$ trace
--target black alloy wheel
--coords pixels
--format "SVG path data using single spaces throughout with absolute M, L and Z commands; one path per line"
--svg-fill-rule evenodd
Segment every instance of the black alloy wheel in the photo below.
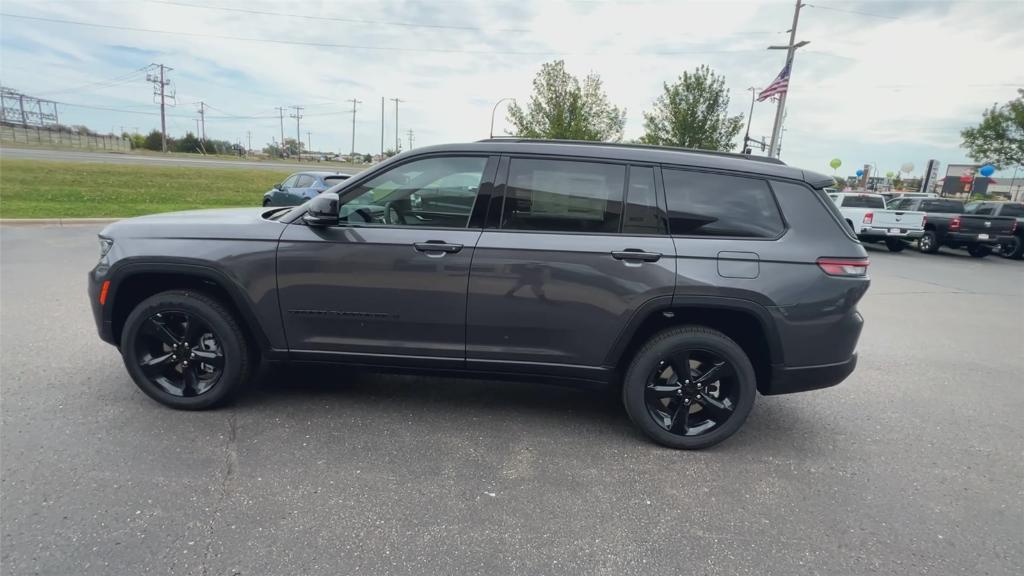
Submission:
M 1009 242 L 1001 245 L 1000 250 L 1001 255 L 1007 258 L 1016 259 L 1020 259 L 1024 258 L 1024 240 L 1019 236 L 1012 236 Z
M 149 380 L 169 395 L 181 397 L 198 396 L 208 392 L 217 384 L 224 371 L 224 354 L 217 335 L 207 322 L 196 315 L 180 310 L 168 310 L 151 315 L 142 325 L 136 334 L 135 359 Z
M 217 299 L 201 292 L 186 290 L 173 290 L 150 296 L 137 305 L 128 316 L 121 331 L 121 353 L 129 374 L 140 389 L 153 399 L 172 408 L 194 410 L 210 408 L 230 398 L 248 379 L 256 358 L 246 340 L 246 336 L 231 312 Z
M 752 409 L 757 389 L 754 369 L 742 347 L 721 332 L 701 326 L 684 326 L 665 330 L 652 337 L 635 355 L 624 378 L 622 396 L 626 411 L 635 425 L 653 440 L 668 447 L 682 449 L 700 449 L 716 444 L 732 435 L 740 428 Z
M 735 384 L 735 371 L 728 360 L 708 350 L 681 350 L 660 361 L 648 379 L 645 391 L 645 400 L 648 413 L 655 422 L 669 433 L 685 436 L 698 436 L 723 426 L 735 412 L 738 401 L 739 389 Z

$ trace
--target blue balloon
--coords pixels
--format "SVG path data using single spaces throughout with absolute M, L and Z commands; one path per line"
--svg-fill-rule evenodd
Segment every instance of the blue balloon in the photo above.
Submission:
M 861 177 L 864 175 L 864 171 L 862 169 L 858 169 L 857 171 L 856 169 L 856 175 L 857 177 Z
M 987 177 L 991 176 L 995 171 L 994 166 L 990 165 L 984 165 L 979 171 L 982 176 Z

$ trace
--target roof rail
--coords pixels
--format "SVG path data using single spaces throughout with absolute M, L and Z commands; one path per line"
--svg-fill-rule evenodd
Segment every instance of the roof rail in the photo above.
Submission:
M 782 161 L 776 158 L 738 153 L 716 151 L 657 145 L 580 140 L 550 139 L 522 138 L 514 136 L 506 136 L 502 137 L 494 137 L 480 140 L 477 142 L 506 142 L 529 143 L 539 143 L 583 145 L 603 146 L 642 149 L 676 151 L 683 152 L 749 160 L 781 165 L 787 165 Z

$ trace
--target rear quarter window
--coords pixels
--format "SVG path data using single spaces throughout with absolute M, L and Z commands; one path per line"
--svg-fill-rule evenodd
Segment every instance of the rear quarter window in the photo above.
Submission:
M 671 234 L 678 235 L 768 238 L 778 237 L 784 230 L 785 226 L 773 194 L 766 180 L 728 175 L 696 172 L 665 168 L 663 174 Z

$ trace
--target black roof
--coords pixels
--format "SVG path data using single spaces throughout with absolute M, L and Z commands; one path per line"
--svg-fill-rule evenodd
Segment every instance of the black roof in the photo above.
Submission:
M 414 149 L 414 153 L 473 151 L 495 153 L 543 154 L 665 164 L 689 167 L 709 168 L 804 181 L 818 188 L 834 185 L 834 179 L 829 176 L 788 166 L 776 159 L 731 153 L 634 144 L 623 144 L 603 142 L 560 140 L 540 140 L 513 138 L 496 138 L 469 143 L 438 145 Z

